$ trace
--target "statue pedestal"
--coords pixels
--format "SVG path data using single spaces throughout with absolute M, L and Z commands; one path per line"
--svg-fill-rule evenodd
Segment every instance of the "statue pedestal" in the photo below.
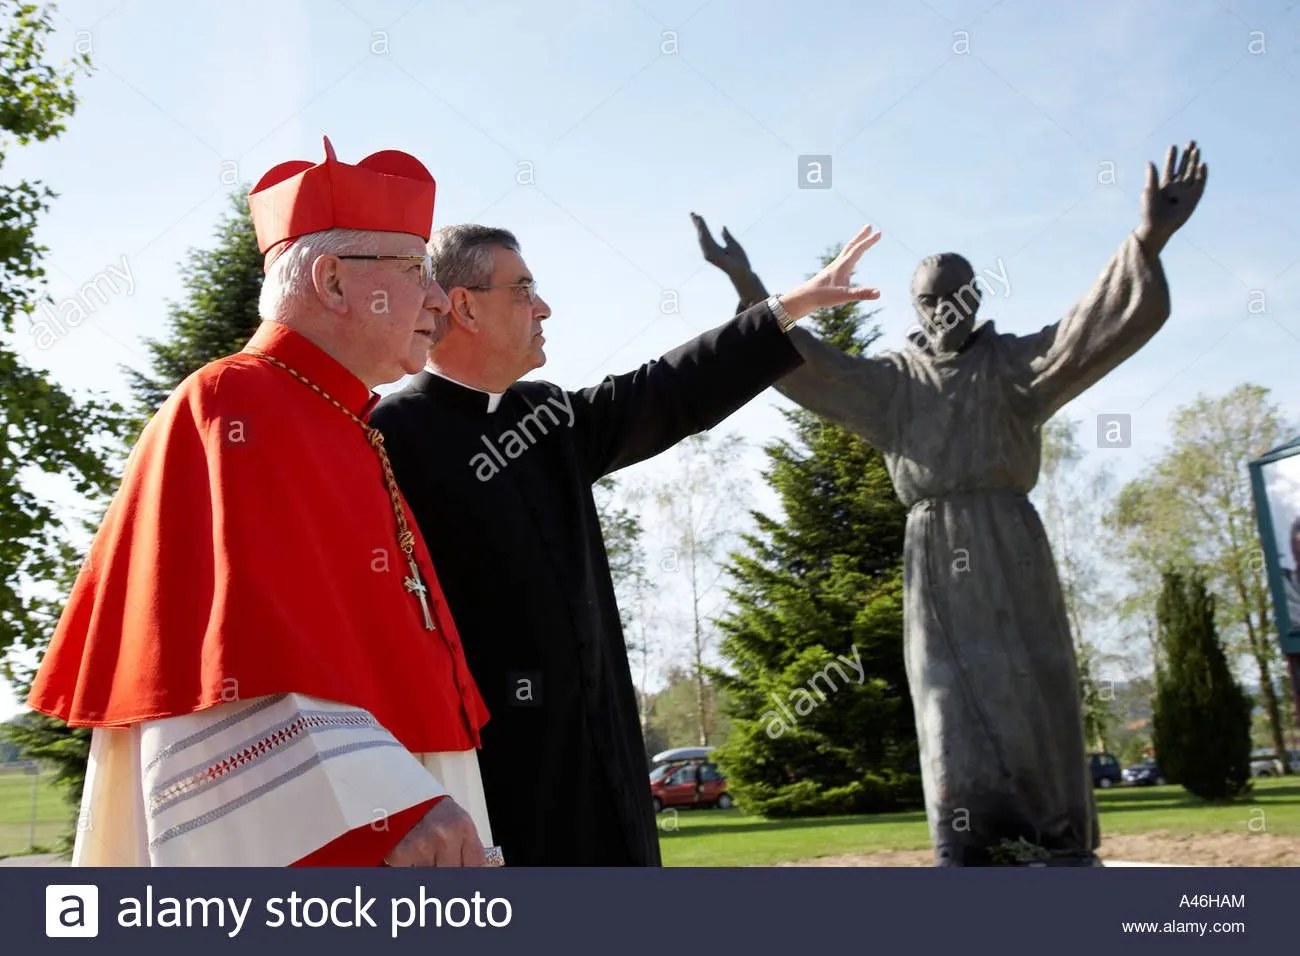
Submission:
M 936 848 L 934 867 L 1100 867 L 1105 865 L 1095 853 L 1054 853 L 1027 843 L 1008 843 L 998 847 L 947 846 Z

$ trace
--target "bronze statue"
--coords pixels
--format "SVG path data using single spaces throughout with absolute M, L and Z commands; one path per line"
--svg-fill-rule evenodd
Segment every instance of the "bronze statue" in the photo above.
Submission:
M 1208 172 L 1193 141 L 1181 155 L 1171 146 L 1161 180 L 1149 163 L 1139 222 L 1089 290 L 1061 320 L 1027 336 L 998 332 L 992 321 L 975 322 L 982 293 L 968 260 L 950 252 L 923 260 L 912 279 L 912 300 L 922 328 L 901 352 L 851 356 L 797 327 L 789 332 L 806 362 L 775 386 L 792 401 L 847 429 L 883 451 L 898 498 L 910 509 L 905 536 L 905 656 L 918 733 L 925 800 L 936 865 L 963 866 L 1038 861 L 1053 865 L 1098 865 L 1099 830 L 1084 737 L 1078 668 L 1055 565 L 1040 518 L 1027 496 L 1038 480 L 1042 426 L 1060 409 L 1137 351 L 1162 327 L 1171 309 L 1159 253 L 1194 211 L 1203 193 Z M 731 277 L 743 308 L 768 296 L 740 246 L 725 229 L 719 246 L 700 217 L 693 215 L 704 257 Z

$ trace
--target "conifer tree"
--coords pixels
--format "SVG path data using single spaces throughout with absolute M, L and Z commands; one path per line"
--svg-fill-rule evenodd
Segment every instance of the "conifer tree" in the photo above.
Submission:
M 763 476 L 778 494 L 786 517 L 783 522 L 755 512 L 756 532 L 744 537 L 746 552 L 732 557 L 730 594 L 734 610 L 718 623 L 724 635 L 720 649 L 728 665 L 711 674 L 723 692 L 733 730 L 718 755 L 739 804 L 767 816 L 878 812 L 917 806 L 921 797 L 914 716 L 905 673 L 902 643 L 902 558 L 906 511 L 895 493 L 881 454 L 856 436 L 804 409 L 784 413 L 794 429 L 794 442 L 778 441 L 765 449 L 769 465 Z M 811 325 L 824 340 L 847 352 L 861 355 L 880 334 L 874 326 L 867 330 L 855 304 L 816 313 Z
M 245 191 L 231 194 L 229 212 L 217 227 L 212 248 L 191 250 L 182 276 L 186 297 L 180 304 L 170 304 L 169 329 L 166 339 L 144 342 L 152 363 L 147 371 L 124 368 L 135 402 L 134 436 L 182 381 L 207 363 L 241 350 L 259 326 L 258 304 L 263 278 L 263 257 L 259 251 Z
M 1165 570 L 1157 611 L 1162 660 L 1157 672 L 1157 688 L 1153 719 L 1153 734 L 1156 759 L 1164 776 L 1202 799 L 1215 800 L 1235 797 L 1250 790 L 1251 700 L 1232 675 L 1215 627 L 1214 598 L 1207 590 L 1201 573 Z

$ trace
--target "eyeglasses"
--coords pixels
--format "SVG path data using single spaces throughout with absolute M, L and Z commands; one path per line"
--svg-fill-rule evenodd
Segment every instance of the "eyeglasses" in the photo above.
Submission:
M 538 290 L 536 280 L 530 279 L 516 283 L 472 286 L 466 286 L 467 289 L 484 291 L 502 288 L 513 289 L 522 294 L 530 304 L 537 301 Z
M 422 255 L 371 255 L 355 254 L 337 255 L 338 259 L 414 261 L 421 262 L 420 279 L 421 287 L 428 288 L 433 280 L 432 254 L 426 253 Z

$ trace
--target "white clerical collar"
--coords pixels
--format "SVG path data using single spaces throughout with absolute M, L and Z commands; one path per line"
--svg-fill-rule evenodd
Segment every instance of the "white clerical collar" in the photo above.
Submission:
M 444 379 L 465 388 L 489 395 L 488 408 L 489 413 L 495 412 L 504 393 L 492 392 L 465 384 L 452 378 L 431 365 L 426 364 L 425 370 Z

